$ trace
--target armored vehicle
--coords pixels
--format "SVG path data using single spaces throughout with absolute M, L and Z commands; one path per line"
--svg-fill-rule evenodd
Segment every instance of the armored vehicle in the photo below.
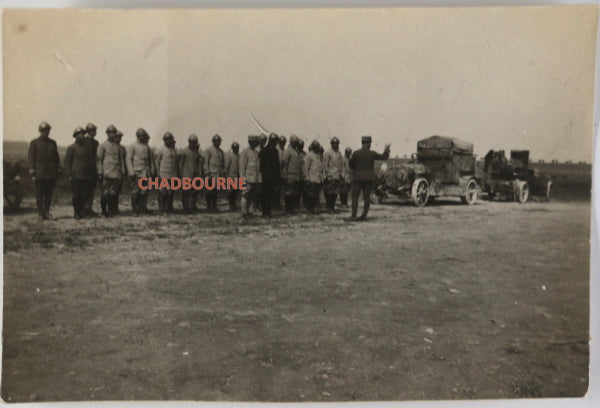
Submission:
M 527 202 L 530 196 L 534 195 L 543 197 L 549 201 L 551 190 L 552 182 L 550 177 L 535 170 L 529 168 L 529 150 L 511 150 L 510 155 L 510 160 L 507 159 L 503 150 L 494 151 L 490 150 L 485 157 L 483 172 L 483 189 L 489 199 L 505 199 L 512 200 L 522 203 Z
M 391 166 L 383 166 L 372 198 L 379 203 L 388 195 L 405 196 L 410 197 L 416 206 L 421 207 L 438 197 L 449 196 L 459 197 L 463 203 L 471 205 L 476 202 L 480 189 L 476 177 L 476 167 L 472 143 L 455 138 L 440 136 L 432 136 L 417 142 L 417 153 L 412 155 L 412 160 L 408 163 Z

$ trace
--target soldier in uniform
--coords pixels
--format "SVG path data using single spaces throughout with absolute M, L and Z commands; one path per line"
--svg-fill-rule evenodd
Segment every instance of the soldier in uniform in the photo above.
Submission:
M 115 141 L 119 146 L 122 157 L 126 159 L 126 149 L 121 143 L 123 136 L 123 132 L 118 129 L 116 134 Z M 115 201 L 115 210 L 116 214 L 120 214 L 119 206 L 120 200 L 120 194 L 122 190 L 123 183 L 121 182 L 119 185 L 117 192 L 117 197 Z M 125 171 L 122 178 L 123 180 L 127 180 L 127 167 L 125 164 Z
M 295 208 L 299 207 L 301 203 L 307 208 L 307 194 L 304 193 L 307 191 L 307 179 L 306 175 L 304 171 L 305 170 L 304 166 L 307 153 L 305 152 L 304 147 L 305 143 L 304 140 L 299 138 L 298 143 L 298 150 L 300 161 L 301 171 L 300 175 L 299 192 L 296 198 Z
M 140 178 L 149 178 L 155 176 L 156 171 L 153 154 L 148 144 L 150 137 L 144 128 L 139 128 L 136 132 L 136 142 L 129 146 L 126 157 L 126 163 L 131 183 L 131 201 L 133 216 L 137 216 L 141 213 L 149 214 L 147 206 L 148 194 L 148 190 L 143 190 L 139 188 L 138 182 Z
M 306 176 L 307 190 L 303 193 L 307 194 L 306 202 L 308 211 L 313 214 L 315 214 L 318 206 L 318 197 L 323 180 L 323 170 L 322 161 L 320 155 L 320 144 L 315 140 L 310 144 L 309 151 L 305 159 L 304 168 L 304 172 Z
M 283 175 L 282 173 L 280 182 L 276 185 L 274 197 L 273 208 L 277 210 L 281 210 L 281 197 L 284 192 L 285 186 L 283 179 Z M 283 168 L 281 162 L 287 141 L 286 137 L 280 134 L 279 138 L 278 143 L 276 147 L 278 152 L 280 163 L 280 167 L 283 173 Z
M 348 207 L 348 195 L 351 189 L 351 183 L 352 181 L 351 176 L 351 172 L 349 166 L 349 160 L 351 156 L 352 150 L 350 147 L 346 147 L 344 154 L 345 153 L 342 159 L 343 165 L 342 178 L 342 182 L 340 194 L 340 200 L 342 207 Z
M 90 181 L 95 178 L 96 171 L 94 162 L 90 160 L 89 147 L 86 143 L 85 138 L 86 131 L 82 127 L 77 127 L 74 131 L 73 136 L 76 140 L 73 144 L 68 147 L 66 153 L 64 167 L 65 172 L 71 184 L 72 192 L 72 202 L 75 219 L 82 219 L 85 215 L 85 204 Z
M 213 136 L 212 141 L 212 146 L 208 147 L 204 152 L 204 172 L 206 176 L 214 178 L 223 176 L 225 166 L 224 153 L 220 147 L 221 142 L 221 138 L 218 134 Z M 217 212 L 217 198 L 218 198 L 215 182 L 210 182 L 215 188 L 212 190 L 207 190 L 205 195 L 208 212 Z
M 269 137 L 267 146 L 261 150 L 259 154 L 260 164 L 260 169 L 262 181 L 261 188 L 262 212 L 264 217 L 271 217 L 271 210 L 274 200 L 276 186 L 280 183 L 281 173 L 279 155 L 277 148 L 279 137 L 275 134 L 271 134 Z
M 50 219 L 50 209 L 53 190 L 60 171 L 60 165 L 57 145 L 54 140 L 49 138 L 51 127 L 48 123 L 42 122 L 38 128 L 40 133 L 39 137 L 31 141 L 28 153 L 29 169 L 29 173 L 35 185 L 37 206 L 40 219 L 45 220 Z
M 262 185 L 263 184 L 259 183 L 256 193 L 254 202 L 253 204 L 255 209 L 261 211 L 262 209 L 262 199 L 261 197 Z M 257 153 L 260 154 L 260 151 L 265 148 L 266 145 L 268 141 L 268 136 L 265 134 L 261 134 L 257 137 L 259 137 L 259 144 L 256 149 Z
M 97 127 L 92 123 L 88 123 L 85 128 L 86 136 L 84 140 L 89 150 L 90 157 L 89 160 L 92 165 L 94 173 L 92 179 L 86 182 L 87 186 L 86 195 L 84 206 L 84 211 L 87 216 L 97 216 L 98 214 L 93 211 L 93 202 L 95 193 L 95 189 L 98 181 L 98 177 L 95 164 L 99 142 L 95 138 L 97 131 Z
M 240 177 L 246 179 L 246 190 L 242 191 L 241 205 L 242 209 L 242 216 L 246 218 L 251 216 L 251 207 L 255 199 L 256 194 L 261 181 L 260 166 L 260 162 L 258 154 L 256 150 L 259 143 L 259 136 L 251 135 L 247 137 L 249 146 L 240 153 L 239 164 Z
M 202 176 L 202 158 L 199 152 L 199 145 L 198 138 L 194 133 L 188 137 L 188 146 L 181 150 L 179 158 L 179 172 L 182 177 L 186 177 L 191 179 Z M 184 212 L 190 214 L 197 210 L 196 204 L 197 192 L 194 188 L 187 190 L 182 190 L 181 195 L 182 204 Z
M 358 220 L 365 221 L 369 210 L 370 202 L 370 195 L 376 176 L 374 169 L 374 164 L 375 160 L 387 160 L 390 152 L 390 145 L 386 143 L 383 154 L 380 154 L 370 150 L 372 140 L 371 136 L 364 136 L 361 138 L 362 148 L 353 153 L 349 161 L 349 165 L 352 175 L 352 215 L 349 220 L 357 220 L 358 199 L 362 190 L 364 206 L 362 215 Z
M 303 163 L 303 158 L 298 150 L 298 146 L 299 140 L 297 136 L 291 134 L 290 139 L 290 143 L 281 156 L 281 165 L 282 185 L 284 189 L 285 199 L 284 201 L 286 214 L 294 215 L 295 214 L 300 192 L 300 186 L 302 181 Z
M 175 140 L 173 136 L 170 132 L 166 132 L 163 136 L 164 145 L 157 149 L 155 155 L 155 160 L 158 177 L 162 180 L 164 178 L 169 180 L 174 177 L 179 177 L 178 155 L 175 149 Z M 161 188 L 158 192 L 158 202 L 159 212 L 163 215 L 173 212 L 173 200 L 175 192 L 169 188 Z
M 117 130 L 114 125 L 109 125 L 106 130 L 107 136 L 107 140 L 99 145 L 97 153 L 97 167 L 98 179 L 101 184 L 101 204 L 102 214 L 107 217 L 111 217 L 117 214 L 118 200 L 118 195 L 123 178 L 126 173 L 126 169 L 125 156 L 122 148 L 117 141 Z
M 343 161 L 341 152 L 339 150 L 339 140 L 337 137 L 333 137 L 330 142 L 332 148 L 323 154 L 323 164 L 325 176 L 325 182 L 324 186 L 326 203 L 327 209 L 329 213 L 335 213 L 335 203 L 340 190 L 343 178 Z
M 226 154 L 225 159 L 225 173 L 226 177 L 231 178 L 239 178 L 239 145 L 237 142 L 233 142 L 231 146 L 231 150 Z M 230 189 L 228 192 L 228 197 L 229 207 L 231 211 L 237 211 L 237 189 Z

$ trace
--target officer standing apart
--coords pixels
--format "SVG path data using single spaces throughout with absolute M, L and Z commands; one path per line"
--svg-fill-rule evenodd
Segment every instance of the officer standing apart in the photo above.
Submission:
M 357 220 L 366 221 L 370 203 L 370 195 L 376 176 L 374 169 L 374 164 L 375 160 L 387 160 L 390 152 L 390 144 L 386 144 L 382 155 L 378 153 L 370 150 L 372 140 L 371 136 L 364 136 L 361 138 L 362 148 L 354 152 L 349 160 L 349 164 L 352 174 L 352 215 L 349 220 Z M 357 219 L 358 201 L 358 197 L 362 190 L 364 206 L 362 216 Z
M 136 132 L 136 142 L 129 146 L 126 157 L 126 163 L 130 180 L 132 213 L 137 216 L 141 213 L 149 214 L 147 204 L 148 196 L 148 190 L 144 190 L 140 189 L 138 182 L 140 178 L 147 178 L 154 177 L 156 173 L 156 169 L 152 152 L 148 144 L 150 137 L 144 128 L 139 128 Z
M 271 134 L 269 137 L 267 146 L 261 150 L 259 154 L 260 164 L 260 169 L 262 181 L 261 193 L 262 197 L 262 209 L 263 217 L 270 217 L 272 206 L 274 202 L 276 187 L 280 184 L 281 174 L 279 155 L 277 148 L 279 137 L 275 134 Z
M 233 142 L 231 146 L 231 150 L 226 154 L 225 159 L 225 176 L 229 178 L 239 178 L 239 145 L 237 142 Z M 229 207 L 230 211 L 237 211 L 237 189 L 232 188 L 228 192 L 228 197 Z
M 309 153 L 306 155 L 304 167 L 304 172 L 306 176 L 306 189 L 303 194 L 306 194 L 306 203 L 307 209 L 310 213 L 315 214 L 318 206 L 318 197 L 323 180 L 323 173 L 322 160 L 320 156 L 320 145 L 316 140 L 311 143 L 309 149 Z
M 107 217 L 111 217 L 117 214 L 118 196 L 122 180 L 126 173 L 125 156 L 121 147 L 117 141 L 117 130 L 114 125 L 109 125 L 106 130 L 107 136 L 107 140 L 99 145 L 97 155 L 97 166 L 98 180 L 101 184 L 101 204 L 102 214 Z
M 201 177 L 202 173 L 202 158 L 199 152 L 199 145 L 198 138 L 194 133 L 188 137 L 188 146 L 180 151 L 179 162 L 179 173 L 182 177 L 186 177 L 192 179 L 196 177 Z M 190 214 L 197 211 L 196 202 L 197 192 L 194 188 L 186 190 L 182 189 L 181 196 L 183 209 L 185 213 Z
M 178 156 L 175 147 L 175 141 L 173 136 L 170 132 L 166 132 L 163 136 L 164 145 L 157 149 L 155 156 L 155 160 L 158 176 L 162 180 L 164 177 L 170 181 L 174 177 L 179 177 Z M 162 188 L 158 190 L 158 200 L 159 212 L 163 215 L 173 212 L 173 205 L 174 191 L 169 188 Z
M 53 191 L 60 169 L 59 157 L 56 142 L 49 137 L 51 127 L 47 122 L 42 122 L 38 128 L 40 133 L 39 137 L 31 141 L 28 153 L 29 169 L 29 173 L 35 185 L 36 193 L 36 200 L 40 219 L 45 220 L 50 219 L 50 209 Z
M 343 162 L 342 154 L 339 150 L 339 140 L 337 137 L 333 137 L 330 142 L 332 148 L 323 154 L 323 162 L 325 177 L 324 190 L 325 194 L 327 211 L 330 213 L 335 213 L 335 203 L 341 187 L 342 182 Z
M 348 196 L 351 189 L 352 178 L 351 177 L 351 172 L 349 166 L 349 161 L 351 156 L 352 150 L 350 147 L 347 147 L 342 158 L 342 163 L 343 168 L 342 173 L 342 182 L 340 194 L 340 200 L 342 207 L 348 207 Z
M 72 193 L 72 202 L 75 219 L 81 219 L 86 215 L 85 210 L 85 204 L 88 197 L 89 186 L 90 180 L 94 180 L 96 173 L 94 161 L 90 161 L 90 151 L 85 139 L 86 132 L 83 128 L 79 127 L 74 130 L 73 136 L 76 140 L 73 144 L 68 147 L 66 153 L 64 167 L 65 173 L 71 183 Z
M 221 138 L 218 134 L 213 136 L 212 141 L 212 146 L 208 147 L 204 152 L 204 162 L 205 167 L 204 172 L 206 176 L 215 178 L 218 177 L 223 177 L 225 165 L 224 158 L 224 153 L 220 147 L 221 143 Z M 205 195 L 208 212 L 212 212 L 214 213 L 218 211 L 217 206 L 217 199 L 218 197 L 216 187 L 216 181 L 210 182 L 215 188 L 206 191 Z
M 284 199 L 286 213 L 291 215 L 295 214 L 300 192 L 302 172 L 303 160 L 298 150 L 298 146 L 299 140 L 297 136 L 291 134 L 288 147 L 286 148 L 281 156 L 281 170 L 282 180 L 281 184 L 284 188 L 285 200 Z
M 97 127 L 92 123 L 88 123 L 85 129 L 86 133 L 85 142 L 89 150 L 90 157 L 89 160 L 93 168 L 93 176 L 87 183 L 87 188 L 84 206 L 84 211 L 87 216 L 97 216 L 98 214 L 93 211 L 93 202 L 95 193 L 95 189 L 98 181 L 98 177 L 95 164 L 99 142 L 95 138 L 97 131 Z
M 246 190 L 242 191 L 241 205 L 242 209 L 242 217 L 247 218 L 251 216 L 251 211 L 250 209 L 254 202 L 261 181 L 260 168 L 260 162 L 258 154 L 256 150 L 259 143 L 259 138 L 255 135 L 251 135 L 247 137 L 249 146 L 240 153 L 239 162 L 240 177 L 246 179 Z

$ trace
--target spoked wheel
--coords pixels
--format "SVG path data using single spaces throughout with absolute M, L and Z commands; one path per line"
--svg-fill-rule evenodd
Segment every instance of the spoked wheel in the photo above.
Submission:
M 414 182 L 412 186 L 411 194 L 413 201 L 417 207 L 422 207 L 426 205 L 428 201 L 429 197 L 429 185 L 426 179 L 422 178 L 417 178 Z
M 465 195 L 460 197 L 463 204 L 472 205 L 475 203 L 478 197 L 478 191 L 477 184 L 474 180 L 470 180 L 468 181 L 466 190 Z
M 529 187 L 527 182 L 525 181 L 517 181 L 516 184 L 514 194 L 514 200 L 522 204 L 526 203 L 528 199 L 529 195 Z
M 546 201 L 550 201 L 550 197 L 551 191 L 552 181 L 548 181 L 546 185 L 546 190 L 545 197 Z

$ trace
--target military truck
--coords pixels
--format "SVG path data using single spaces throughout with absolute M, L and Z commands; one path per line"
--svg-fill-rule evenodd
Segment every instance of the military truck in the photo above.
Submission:
M 482 179 L 483 189 L 489 200 L 500 199 L 509 200 L 513 200 L 520 203 L 526 203 L 532 195 L 543 197 L 546 201 L 550 200 L 552 181 L 550 176 L 529 168 L 529 150 L 511 150 L 509 160 L 507 159 L 503 150 L 490 150 L 485 156 Z
M 436 198 L 452 196 L 459 197 L 464 204 L 472 205 L 476 202 L 480 189 L 476 176 L 476 166 L 472 143 L 455 138 L 435 135 L 417 142 L 417 152 L 411 156 L 412 160 L 408 163 L 390 166 L 385 166 L 381 169 L 372 198 L 375 202 L 381 202 L 385 197 L 390 195 L 410 197 L 416 206 L 422 207 Z

